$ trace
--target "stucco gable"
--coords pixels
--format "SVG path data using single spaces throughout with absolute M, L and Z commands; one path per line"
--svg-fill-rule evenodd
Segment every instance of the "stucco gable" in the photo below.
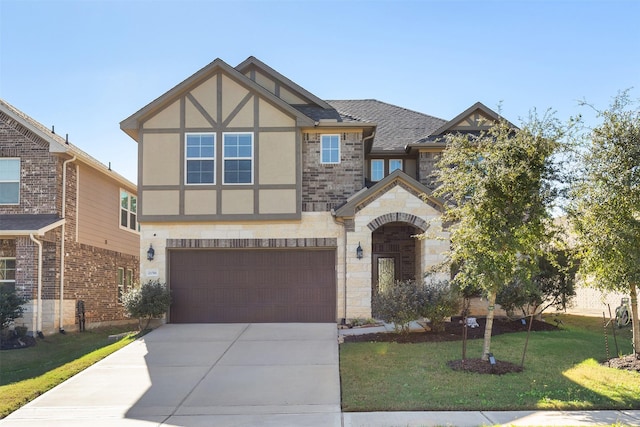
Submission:
M 166 109 L 181 97 L 219 73 L 222 73 L 236 84 L 245 87 L 289 115 L 296 118 L 297 122 L 300 126 L 310 126 L 314 125 L 314 121 L 278 97 L 237 70 L 218 58 L 144 107 L 120 123 L 120 128 L 132 138 L 138 142 L 140 124 Z
M 380 197 L 396 187 L 401 187 L 411 194 L 418 198 L 422 198 L 425 194 L 425 202 L 430 206 L 440 212 L 442 212 L 444 207 L 444 201 L 432 195 L 432 191 L 400 170 L 397 170 L 370 188 L 362 190 L 349 198 L 346 203 L 334 211 L 335 217 L 343 217 L 352 218 L 358 212 Z

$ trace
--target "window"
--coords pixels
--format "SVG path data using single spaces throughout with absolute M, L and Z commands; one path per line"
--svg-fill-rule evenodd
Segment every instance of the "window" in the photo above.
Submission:
M 384 160 L 378 159 L 374 159 L 376 160 L 371 160 L 371 181 L 379 181 L 383 179 L 384 175 Z
M 129 269 L 126 270 L 126 275 L 125 290 L 128 291 L 132 289 L 133 287 L 133 270 Z
M 20 158 L 0 158 L 0 204 L 19 204 L 20 174 Z
M 15 258 L 0 258 L 0 287 L 7 287 L 15 290 L 15 279 L 16 263 Z
M 403 164 L 402 160 L 400 159 L 390 159 L 389 162 L 389 174 L 390 174 L 396 170 L 402 170 Z
M 121 214 L 120 219 L 120 227 L 130 230 L 137 231 L 137 197 L 131 194 L 124 190 L 120 190 L 120 210 Z
M 225 133 L 223 136 L 223 144 L 224 162 L 223 164 L 224 184 L 253 184 L 253 133 Z
M 186 184 L 213 184 L 215 181 L 215 134 L 186 134 Z
M 321 163 L 328 164 L 335 164 L 340 163 L 340 135 L 321 135 Z
M 118 268 L 117 271 L 117 300 L 118 304 L 123 302 L 123 298 L 125 282 L 125 278 L 124 269 L 122 268 Z

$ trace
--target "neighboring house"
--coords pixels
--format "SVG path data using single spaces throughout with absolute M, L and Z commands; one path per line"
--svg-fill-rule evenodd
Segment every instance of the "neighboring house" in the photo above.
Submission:
M 217 59 L 122 122 L 120 128 L 138 142 L 141 252 L 153 247 L 154 256 L 142 260 L 140 276 L 168 282 L 174 300 L 167 320 L 172 323 L 213 322 L 325 322 L 371 316 L 372 295 L 393 280 L 421 278 L 427 269 L 442 262 L 449 247 L 449 232 L 441 225 L 442 201 L 433 197 L 435 157 L 445 148 L 441 138 L 448 132 L 478 132 L 499 116 L 479 102 L 449 121 L 374 100 L 324 101 L 251 56 L 235 68 Z M 413 236 L 427 231 L 428 238 L 420 241 Z
M 140 246 L 137 219 L 137 191 L 135 185 L 72 145 L 62 138 L 4 101 L 0 99 L 0 286 L 10 286 L 29 299 L 22 319 L 16 320 L 15 324 L 27 326 L 30 333 L 49 333 L 64 329 L 72 330 L 78 322 L 78 303 L 83 301 L 86 327 L 126 321 L 121 301 L 122 292 L 138 280 Z

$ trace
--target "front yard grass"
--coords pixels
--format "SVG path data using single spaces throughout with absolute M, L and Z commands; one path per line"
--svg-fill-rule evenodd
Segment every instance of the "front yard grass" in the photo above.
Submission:
M 55 334 L 38 340 L 36 345 L 25 349 L 9 350 L 0 351 L 0 419 L 62 382 L 136 339 L 136 333 L 131 334 L 112 344 L 108 340 L 109 335 L 117 334 L 132 330 L 132 326 L 95 329 L 80 333 Z
M 567 410 L 640 408 L 640 374 L 601 366 L 598 362 L 607 359 L 601 319 L 575 316 L 561 316 L 563 330 L 531 333 L 523 372 L 503 375 L 486 375 L 451 370 L 445 363 L 461 358 L 462 342 L 441 342 L 414 344 L 380 343 L 346 343 L 340 345 L 340 365 L 343 411 L 475 410 L 523 410 L 544 409 Z M 526 333 L 511 333 L 492 337 L 492 352 L 497 359 L 520 364 Z M 621 354 L 631 354 L 631 330 L 626 328 L 617 331 Z M 482 339 L 467 341 L 467 358 L 481 357 Z M 609 329 L 609 345 L 611 357 L 615 357 L 615 345 Z

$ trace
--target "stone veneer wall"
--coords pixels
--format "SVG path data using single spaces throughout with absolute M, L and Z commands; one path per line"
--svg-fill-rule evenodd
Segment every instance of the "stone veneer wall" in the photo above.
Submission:
M 320 159 L 321 134 L 334 134 L 339 133 L 329 131 L 322 133 L 303 133 L 302 165 L 304 169 L 302 173 L 302 212 L 326 212 L 343 203 L 349 197 L 364 187 L 364 173 L 363 166 L 364 156 L 361 132 L 355 133 L 340 133 L 341 153 L 341 161 L 337 164 L 321 164 Z
M 413 224 L 424 222 L 429 237 L 421 241 L 415 252 L 420 256 L 421 268 L 423 272 L 428 268 L 442 262 L 449 247 L 449 232 L 442 229 L 440 212 L 401 186 L 396 185 L 365 206 L 357 212 L 354 221 L 353 232 L 347 233 L 347 318 L 366 318 L 371 316 L 371 283 L 372 261 L 371 253 L 372 243 L 372 231 L 369 225 L 386 223 L 383 218 L 413 218 Z M 355 249 L 359 243 L 365 251 L 363 259 L 358 260 L 355 255 Z

